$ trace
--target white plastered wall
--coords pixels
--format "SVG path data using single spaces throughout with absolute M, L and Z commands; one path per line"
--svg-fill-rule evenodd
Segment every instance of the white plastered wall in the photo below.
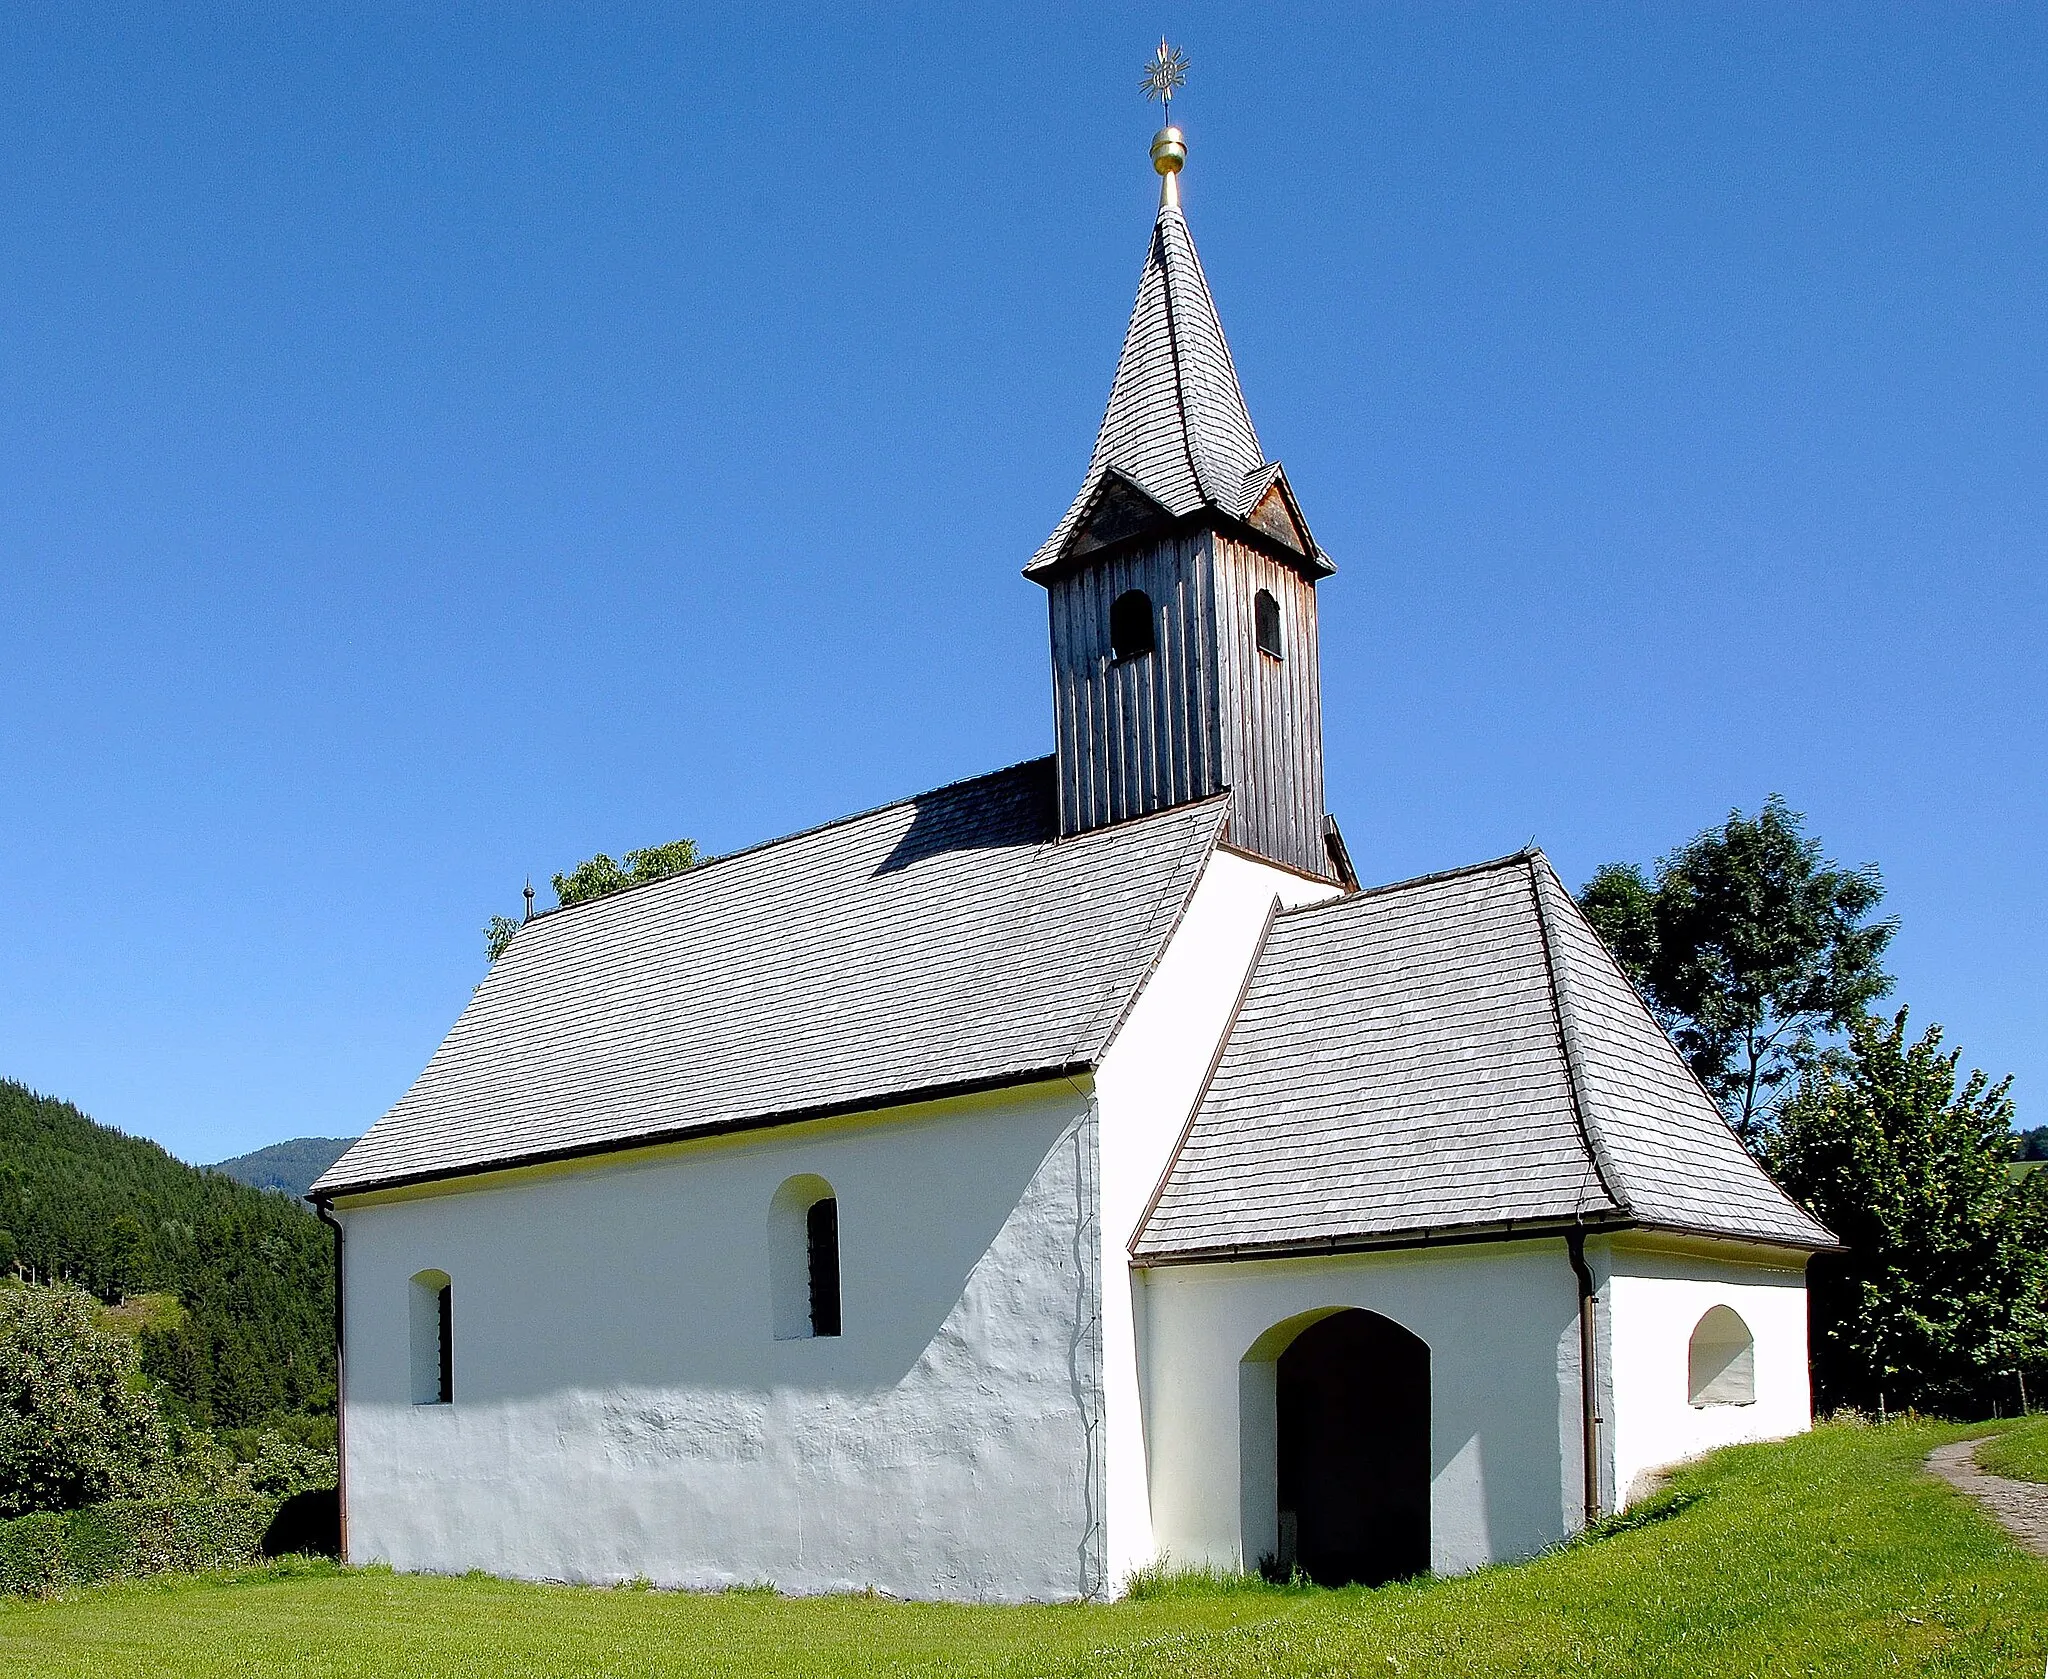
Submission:
M 347 1489 L 351 1560 L 410 1569 L 709 1587 L 764 1579 L 795 1593 L 873 1587 L 900 1595 L 992 1600 L 1069 1598 L 1102 1590 L 1093 1110 L 1086 1089 L 1063 1082 L 1018 1093 L 763 1132 L 378 1204 L 345 1204 Z M 838 1195 L 844 1335 L 828 1339 L 775 1340 L 770 1296 L 769 1209 L 776 1187 L 797 1172 L 822 1176 Z M 454 1404 L 413 1405 L 408 1385 L 408 1279 L 431 1267 L 452 1278 Z
M 1379 1312 L 1421 1337 L 1430 1347 L 1431 1567 L 1451 1574 L 1532 1554 L 1579 1526 L 1582 1478 L 1576 1283 L 1561 1239 L 1301 1259 L 1162 1266 L 1149 1274 L 1149 1380 L 1155 1540 L 1175 1562 L 1250 1569 L 1277 1550 L 1272 1363 L 1290 1338 L 1318 1316 L 1350 1306 Z
M 1146 1273 L 1129 1265 L 1129 1244 L 1181 1135 L 1241 990 L 1273 900 L 1290 907 L 1335 896 L 1340 888 L 1231 853 L 1212 852 L 1177 930 L 1098 1069 L 1103 1263 L 1104 1442 L 1107 1581 L 1113 1588 L 1155 1555 L 1142 1378 Z
M 1732 1443 L 1783 1438 L 1804 1431 L 1811 1423 L 1804 1252 L 1631 1234 L 1588 1246 L 1597 1273 L 1603 1276 L 1604 1361 L 1608 1373 L 1612 1487 L 1624 1504 L 1643 1495 L 1654 1471 Z M 1754 1339 L 1755 1403 L 1695 1407 L 1689 1400 L 1688 1352 L 1691 1335 L 1705 1313 L 1720 1304 L 1740 1315 Z

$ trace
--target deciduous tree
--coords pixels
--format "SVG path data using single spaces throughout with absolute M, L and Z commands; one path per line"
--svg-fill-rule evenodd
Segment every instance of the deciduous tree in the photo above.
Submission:
M 1782 1113 L 1767 1159 L 1783 1187 L 1835 1231 L 1846 1251 L 1816 1256 L 1808 1270 L 1817 1396 L 1825 1406 L 1907 1406 L 1974 1415 L 2017 1398 L 2016 1372 L 2024 1370 L 2037 1388 L 2048 1371 L 2048 1193 L 2036 1174 L 2016 1179 L 2008 1172 L 2012 1107 L 2008 1079 L 1993 1085 L 1980 1070 L 1960 1076 L 1960 1050 L 1943 1051 L 1939 1026 L 1909 1042 L 1905 1009 L 1890 1019 L 1866 1018 L 1852 1028 L 1847 1055 L 1811 1067 Z
M 1871 919 L 1884 893 L 1875 865 L 1848 870 L 1824 858 L 1821 843 L 1803 832 L 1803 818 L 1774 795 L 1754 819 L 1737 812 L 1657 862 L 1653 877 L 1633 864 L 1609 864 L 1598 870 L 1579 896 L 1582 906 L 1744 1141 L 1757 1148 L 1779 1105 L 1831 1036 L 1846 1030 L 1892 988 L 1881 961 L 1898 923 Z
M 627 851 L 622 864 L 603 852 L 581 862 L 571 870 L 551 877 L 558 907 L 569 907 L 631 887 L 665 879 L 692 869 L 704 860 L 694 841 L 686 838 L 663 845 Z M 510 945 L 523 923 L 508 917 L 493 916 L 484 929 L 488 958 L 494 963 Z

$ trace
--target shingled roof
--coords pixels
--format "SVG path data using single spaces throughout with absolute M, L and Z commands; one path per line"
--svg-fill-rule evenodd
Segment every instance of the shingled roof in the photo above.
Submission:
M 1278 463 L 1266 461 L 1246 406 L 1230 352 L 1184 215 L 1176 203 L 1165 203 L 1159 210 L 1105 414 L 1082 488 L 1064 517 L 1024 571 L 1040 578 L 1058 567 L 1075 545 L 1096 508 L 1121 489 L 1175 518 L 1211 508 L 1239 521 L 1251 521 L 1270 490 L 1285 498 L 1285 511 L 1261 520 L 1302 552 L 1302 564 L 1319 577 L 1335 570 L 1310 536 Z
M 1133 1251 L 1151 1262 L 1307 1251 L 1570 1224 L 1634 1224 L 1811 1249 L 1832 1246 L 1832 1236 L 1784 1195 L 1741 1146 L 1539 852 L 1279 913 L 1259 956 L 1234 1027 Z
M 545 915 L 520 930 L 412 1087 L 313 1187 L 317 1197 L 1083 1071 L 1094 1065 L 1174 928 L 1228 813 L 1222 796 L 1057 843 L 1052 762 L 1043 758 L 711 862 L 681 876 Z

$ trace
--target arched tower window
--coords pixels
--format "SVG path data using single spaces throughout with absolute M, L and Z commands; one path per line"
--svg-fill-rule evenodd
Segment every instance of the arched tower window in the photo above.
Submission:
M 1152 602 L 1143 590 L 1131 589 L 1117 596 L 1110 609 L 1110 635 L 1113 659 L 1120 663 L 1154 652 L 1156 648 L 1156 631 Z
M 1706 1312 L 1695 1327 L 1690 1340 L 1688 1381 L 1690 1402 L 1694 1407 L 1753 1404 L 1756 1400 L 1754 1339 L 1744 1320 L 1728 1306 L 1716 1305 Z
M 772 1329 L 776 1339 L 835 1337 L 841 1334 L 841 1292 L 837 1205 L 836 1195 L 828 1181 L 810 1173 L 787 1178 L 771 1199 L 769 1222 Z
M 1260 653 L 1279 659 L 1283 657 L 1283 648 L 1279 602 L 1269 590 L 1260 589 L 1255 596 L 1254 606 L 1256 647 Z
M 447 1273 L 428 1269 L 412 1276 L 409 1286 L 410 1366 L 411 1399 L 416 1404 L 452 1404 L 452 1283 Z

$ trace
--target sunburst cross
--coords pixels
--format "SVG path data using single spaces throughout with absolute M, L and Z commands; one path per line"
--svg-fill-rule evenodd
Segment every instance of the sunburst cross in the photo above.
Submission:
M 1188 61 L 1182 49 L 1171 47 L 1163 36 L 1155 55 L 1147 65 L 1141 85 L 1148 98 L 1157 100 L 1163 105 L 1163 114 L 1170 127 L 1170 106 L 1174 92 L 1185 84 Z

